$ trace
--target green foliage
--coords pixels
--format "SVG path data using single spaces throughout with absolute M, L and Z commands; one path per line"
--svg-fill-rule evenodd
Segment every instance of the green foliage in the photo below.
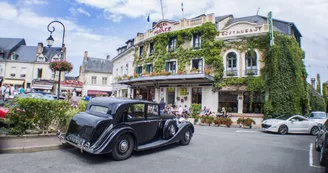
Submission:
M 308 93 L 310 97 L 310 112 L 313 111 L 324 111 L 324 112 L 326 111 L 326 107 L 324 98 L 315 91 L 312 87 L 308 86 Z
M 321 93 L 321 83 L 319 74 L 317 74 L 317 79 L 316 77 L 317 85 L 316 90 L 320 95 Z
M 201 112 L 201 104 L 191 104 L 190 110 L 192 118 L 193 117 L 194 117 L 198 116 Z
M 79 112 L 84 112 L 86 110 L 88 103 L 88 102 L 84 100 L 80 100 L 78 104 Z
M 154 62 L 154 72 L 158 73 L 165 70 L 165 61 L 172 59 L 177 59 L 178 67 L 179 71 L 186 71 L 186 64 L 190 65 L 190 61 L 195 58 L 199 58 L 203 57 L 206 64 L 212 67 L 213 73 L 216 79 L 221 79 L 223 75 L 223 67 L 222 58 L 220 55 L 221 50 L 224 45 L 222 40 L 215 41 L 216 31 L 215 24 L 211 23 L 206 23 L 200 26 L 193 28 L 181 30 L 178 31 L 160 34 L 155 37 L 150 41 L 146 41 L 144 45 L 145 51 L 150 42 L 154 42 L 154 52 L 152 56 L 146 57 L 146 53 L 144 53 L 143 57 L 139 57 L 137 49 L 135 50 L 134 61 L 134 65 L 139 65 L 143 63 L 147 63 Z M 188 44 L 192 39 L 193 34 L 201 34 L 202 38 L 202 42 L 201 49 L 184 48 L 184 44 Z M 169 39 L 175 37 L 177 38 L 176 46 L 177 48 L 175 52 L 169 51 L 166 49 L 168 45 Z

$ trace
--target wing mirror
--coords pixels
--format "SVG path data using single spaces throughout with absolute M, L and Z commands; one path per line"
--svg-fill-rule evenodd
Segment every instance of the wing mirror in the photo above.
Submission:
M 296 121 L 295 119 L 291 119 L 291 121 L 292 123 Z

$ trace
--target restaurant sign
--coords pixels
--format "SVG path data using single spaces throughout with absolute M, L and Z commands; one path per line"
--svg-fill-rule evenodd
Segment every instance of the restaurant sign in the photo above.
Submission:
M 256 25 L 248 24 L 242 23 L 244 24 L 240 24 L 234 25 L 228 28 L 223 30 L 219 33 L 219 37 L 227 37 L 243 35 L 252 34 L 257 33 L 268 32 L 268 26 L 266 24 L 262 25 Z

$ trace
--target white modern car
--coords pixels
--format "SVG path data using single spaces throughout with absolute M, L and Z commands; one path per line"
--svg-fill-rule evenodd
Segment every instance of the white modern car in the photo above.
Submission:
M 300 115 L 289 116 L 287 115 L 284 115 L 277 117 L 274 119 L 268 119 L 263 121 L 262 124 L 262 128 L 266 130 L 267 131 L 273 132 L 277 132 L 283 135 L 289 133 L 305 133 L 309 134 L 316 135 L 319 130 L 318 125 L 317 123 L 313 121 L 309 121 L 308 119 Z
M 314 121 L 321 124 L 324 124 L 328 118 L 326 113 L 324 112 L 318 111 L 314 111 L 316 112 L 312 112 L 308 115 L 307 119 L 311 120 L 309 121 Z

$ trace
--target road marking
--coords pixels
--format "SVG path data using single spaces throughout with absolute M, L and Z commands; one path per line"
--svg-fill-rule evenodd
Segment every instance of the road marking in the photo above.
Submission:
M 311 143 L 310 143 L 309 158 L 309 163 L 310 167 L 319 168 L 325 168 L 325 167 L 313 165 L 313 145 L 315 144 Z
M 240 130 L 235 131 L 238 133 L 256 133 L 260 131 L 254 131 Z

